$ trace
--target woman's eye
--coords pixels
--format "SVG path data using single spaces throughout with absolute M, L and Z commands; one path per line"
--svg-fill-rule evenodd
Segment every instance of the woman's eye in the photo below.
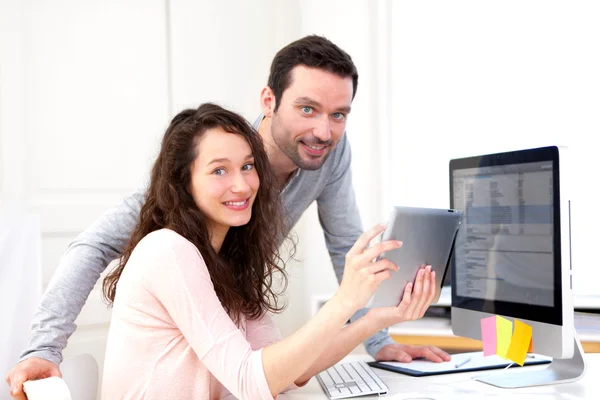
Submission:
M 215 175 L 224 175 L 225 173 L 225 169 L 223 168 L 218 168 L 213 171 L 214 176 Z
M 311 114 L 313 110 L 313 108 L 309 106 L 305 106 L 301 108 L 302 112 L 305 114 Z
M 247 171 L 254 169 L 254 164 L 250 163 L 246 164 L 242 167 L 242 170 Z

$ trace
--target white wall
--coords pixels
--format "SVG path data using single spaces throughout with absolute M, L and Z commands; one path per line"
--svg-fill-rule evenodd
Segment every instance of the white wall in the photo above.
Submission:
M 572 231 L 573 285 L 576 294 L 599 294 L 600 266 L 594 251 L 600 215 L 595 211 L 600 192 L 595 181 L 598 168 L 594 137 L 600 133 L 600 5 L 597 1 L 516 1 L 486 2 L 466 1 L 390 2 L 391 34 L 391 131 L 395 159 L 389 167 L 395 171 L 392 200 L 395 204 L 438 207 L 448 207 L 448 162 L 452 158 L 548 145 L 569 145 L 572 164 Z
M 74 0 L 48 1 L 25 0 L 0 3 L 0 185 L 0 197 L 17 200 L 29 211 L 41 215 L 42 281 L 45 288 L 69 242 L 99 215 L 144 181 L 169 115 L 167 99 L 166 26 L 165 2 L 161 1 L 131 0 L 82 2 Z M 79 327 L 64 353 L 65 357 L 84 351 L 90 352 L 102 363 L 106 332 L 110 316 L 97 288 L 92 294 L 77 322 Z
M 295 1 L 259 0 L 250 2 L 235 0 L 216 1 L 206 0 L 169 0 L 169 8 L 171 87 L 173 101 L 171 113 L 175 114 L 186 107 L 196 107 L 203 102 L 216 102 L 240 113 L 253 122 L 260 111 L 259 104 L 260 91 L 266 85 L 271 60 L 278 50 L 297 37 L 298 21 L 296 17 L 298 6 Z

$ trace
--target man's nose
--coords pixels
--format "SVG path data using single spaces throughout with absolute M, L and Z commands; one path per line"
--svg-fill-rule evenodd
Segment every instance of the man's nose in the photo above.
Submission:
M 330 122 L 328 116 L 324 116 L 319 122 L 317 126 L 313 130 L 313 135 L 322 142 L 327 142 L 331 140 L 331 135 Z

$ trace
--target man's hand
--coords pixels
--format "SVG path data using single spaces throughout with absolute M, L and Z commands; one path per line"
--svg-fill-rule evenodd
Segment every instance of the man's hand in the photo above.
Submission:
M 52 362 L 40 358 L 32 357 L 15 365 L 7 374 L 5 379 L 10 388 L 10 394 L 14 399 L 25 400 L 26 397 L 23 391 L 23 383 L 30 380 L 42 379 L 55 376 L 58 377 L 62 377 L 58 366 Z
M 380 349 L 376 356 L 376 361 L 387 361 L 410 362 L 414 359 L 423 358 L 436 363 L 446 361 L 450 361 L 451 358 L 449 354 L 442 350 L 434 346 L 414 346 L 399 344 L 388 344 Z

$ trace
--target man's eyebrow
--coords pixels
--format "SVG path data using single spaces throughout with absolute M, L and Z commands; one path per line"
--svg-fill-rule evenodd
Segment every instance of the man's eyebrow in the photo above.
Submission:
M 212 160 L 207 164 L 209 165 L 215 163 L 231 162 L 230 161 L 228 158 L 217 158 Z M 254 154 L 250 153 L 243 159 L 246 160 L 251 159 L 255 157 L 252 155 Z
M 317 107 L 321 107 L 321 104 L 318 102 L 308 97 L 304 96 L 303 96 L 296 99 L 295 103 L 299 105 L 307 105 Z
M 304 96 L 300 97 L 295 100 L 295 104 L 299 105 L 303 105 L 312 106 L 318 108 L 322 107 L 320 103 L 308 97 Z M 351 109 L 350 105 L 345 107 L 341 107 L 336 110 L 336 112 L 350 113 Z

